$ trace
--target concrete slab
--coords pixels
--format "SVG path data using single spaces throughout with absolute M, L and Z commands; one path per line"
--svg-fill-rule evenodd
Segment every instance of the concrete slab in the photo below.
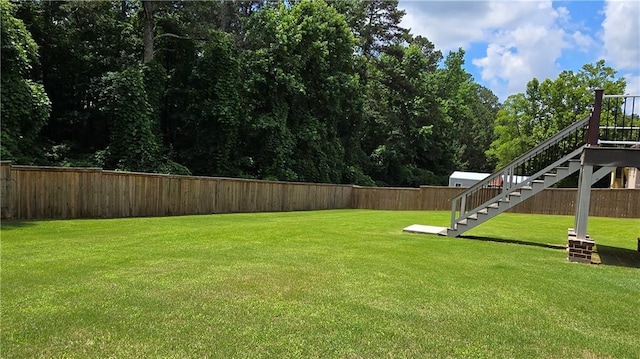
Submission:
M 414 224 L 403 229 L 404 232 L 414 233 L 427 234 L 433 234 L 445 236 L 447 235 L 448 228 L 444 227 L 430 226 L 424 225 Z

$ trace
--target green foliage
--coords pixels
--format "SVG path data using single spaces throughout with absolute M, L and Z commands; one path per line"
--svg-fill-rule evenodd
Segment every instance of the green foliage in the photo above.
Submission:
M 489 90 L 475 83 L 470 74 L 463 69 L 465 51 L 460 49 L 456 52 L 450 52 L 444 62 L 444 67 L 437 70 L 433 77 L 434 82 L 438 89 L 438 97 L 442 100 L 443 110 L 452 126 L 447 138 L 443 139 L 442 146 L 449 146 L 457 169 L 484 172 L 493 170 L 494 164 L 480 149 L 487 149 L 493 140 L 493 126 L 499 107 L 497 97 Z
M 526 93 L 509 98 L 502 112 L 495 94 L 476 83 L 464 69 L 464 50 L 453 52 L 444 58 L 429 39 L 414 35 L 400 25 L 404 14 L 396 1 L 310 1 L 144 2 L 153 10 L 145 13 L 142 1 L 63 2 L 25 1 L 12 4 L 2 0 L 2 144 L 0 156 L 24 163 L 105 166 L 109 168 L 300 181 L 412 186 L 446 183 L 446 177 L 454 170 L 489 171 L 496 162 L 504 163 L 586 112 L 592 100 L 591 88 L 604 87 L 607 93 L 620 93 L 625 83 L 603 62 L 585 66 L 579 73 L 562 72 L 556 80 L 532 81 Z M 142 66 L 143 49 L 148 49 L 146 58 L 154 60 Z
M 42 162 L 42 155 L 38 141 L 38 136 L 48 120 L 51 103 L 42 85 L 35 82 L 28 78 L 34 64 L 38 59 L 38 47 L 22 21 L 14 17 L 14 7 L 5 0 L 0 0 L 1 46 L 2 55 L 1 60 L 0 99 L 0 116 L 2 120 L 0 146 L 0 157 L 5 160 L 12 160 L 18 163 L 27 164 Z
M 167 79 L 167 74 L 163 66 L 157 62 L 151 62 L 143 65 L 144 83 L 145 92 L 147 96 L 147 100 L 151 108 L 151 114 L 152 128 L 154 133 L 157 138 L 161 138 L 161 119 L 163 107 L 163 102 L 165 98 L 165 90 Z
M 104 149 L 109 143 L 109 132 L 107 128 L 107 120 L 96 106 L 101 89 L 101 78 L 108 72 L 117 72 L 125 68 L 136 64 L 140 45 L 140 38 L 136 36 L 134 9 L 128 1 L 120 2 L 106 1 L 98 2 L 24 1 L 17 4 L 18 13 L 24 19 L 40 47 L 42 82 L 52 102 L 50 119 L 42 131 L 43 143 L 48 146 L 65 143 L 69 145 L 71 157 L 82 157 Z
M 153 132 L 151 119 L 152 109 L 148 102 L 145 90 L 143 72 L 140 68 L 132 67 L 119 72 L 107 73 L 103 79 L 103 90 L 100 96 L 100 109 L 109 120 L 111 137 L 109 149 L 110 153 L 106 166 L 127 171 L 152 172 L 158 171 L 159 147 Z
M 210 34 L 210 38 L 203 48 L 201 55 L 198 59 L 190 79 L 189 105 L 187 111 L 186 133 L 190 136 L 189 140 L 192 144 L 182 155 L 187 165 L 197 174 L 225 176 L 237 175 L 238 151 L 241 147 L 239 134 L 243 105 L 240 91 L 242 84 L 239 59 L 232 37 L 225 33 L 217 31 Z
M 365 107 L 367 133 L 365 147 L 370 159 L 371 172 L 380 185 L 411 186 L 442 183 L 441 177 L 449 174 L 453 169 L 453 157 L 451 151 L 451 141 L 447 138 L 451 131 L 451 122 L 444 114 L 434 86 L 433 76 L 440 54 L 433 49 L 432 44 L 423 40 L 412 43 L 408 47 L 397 46 L 368 64 L 367 89 L 367 100 Z
M 158 168 L 159 173 L 167 174 L 184 175 L 192 175 L 191 171 L 185 166 L 172 160 L 168 159 L 164 159 Z
M 383 53 L 387 52 L 391 47 L 402 42 L 408 35 L 409 30 L 401 27 L 400 22 L 405 14 L 404 10 L 398 9 L 398 0 L 360 0 L 355 2 L 354 8 L 346 8 L 347 12 L 350 16 L 350 22 L 354 32 L 358 38 L 358 48 L 366 58 L 376 57 Z
M 33 65 L 38 59 L 38 46 L 25 26 L 24 22 L 15 17 L 15 7 L 6 0 L 0 0 L 0 14 L 2 22 L 1 32 L 2 38 L 1 48 L 2 54 L 2 77 L 9 75 L 27 76 Z
M 252 124 L 250 134 L 257 145 L 255 155 L 250 156 L 255 161 L 259 176 L 289 180 L 299 180 L 319 182 L 342 182 L 345 171 L 345 145 L 350 147 L 349 140 L 353 138 L 349 121 L 358 115 L 359 85 L 353 63 L 353 49 L 355 41 L 343 16 L 323 2 L 301 1 L 290 7 L 267 8 L 260 12 L 249 28 L 254 40 L 250 43 L 253 53 L 246 57 L 252 71 L 249 77 L 248 97 L 250 102 Z
M 606 65 L 603 59 L 594 64 L 585 64 L 580 72 L 566 71 L 561 72 L 555 80 L 547 79 L 541 83 L 535 78 L 528 83 L 526 93 L 511 95 L 506 101 L 497 115 L 495 122 L 495 138 L 486 154 L 496 159 L 499 167 L 503 166 L 526 151 L 570 124 L 587 116 L 594 99 L 594 89 L 603 88 L 607 94 L 623 94 L 627 83 L 623 78 L 616 77 L 616 71 Z

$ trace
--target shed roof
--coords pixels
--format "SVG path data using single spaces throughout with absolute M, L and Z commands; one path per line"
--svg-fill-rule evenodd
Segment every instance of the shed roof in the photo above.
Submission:
M 474 180 L 479 181 L 484 179 L 490 175 L 489 173 L 468 172 L 460 171 L 455 171 L 449 176 L 451 177 L 449 178 Z

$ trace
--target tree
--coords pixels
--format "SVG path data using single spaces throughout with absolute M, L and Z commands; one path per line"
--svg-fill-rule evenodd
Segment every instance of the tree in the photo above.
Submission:
M 42 155 L 38 141 L 38 137 L 41 130 L 48 120 L 50 109 L 50 101 L 42 85 L 35 82 L 29 78 L 34 65 L 38 60 L 38 47 L 22 21 L 14 17 L 15 8 L 5 0 L 0 0 L 1 46 L 2 55 L 1 60 L 0 101 L 2 123 L 1 132 L 0 157 L 6 160 L 13 160 L 18 163 L 29 164 L 42 162 Z
M 239 135 L 240 124 L 243 119 L 242 112 L 244 106 L 241 100 L 240 92 L 242 84 L 240 69 L 240 63 L 232 36 L 222 32 L 218 31 L 211 34 L 210 39 L 202 50 L 202 54 L 198 59 L 191 75 L 189 92 L 190 104 L 187 108 L 187 114 L 184 132 L 189 138 L 183 139 L 183 143 L 189 142 L 189 147 L 180 147 L 181 157 L 194 173 L 202 175 L 222 175 L 227 176 L 238 175 L 238 161 L 241 142 Z
M 40 70 L 44 87 L 51 100 L 51 112 L 47 124 L 41 131 L 42 140 L 40 144 L 46 151 L 46 160 L 56 164 L 101 166 L 103 162 L 98 157 L 109 144 L 110 139 L 107 120 L 97 106 L 102 77 L 108 72 L 116 72 L 140 62 L 140 42 L 135 30 L 134 22 L 130 14 L 134 13 L 125 2 L 25 2 L 17 3 L 18 13 L 32 32 L 35 40 L 40 46 Z
M 244 0 L 193 2 L 123 0 L 104 2 L 63 2 L 37 1 L 17 3 L 16 18 L 20 18 L 40 46 L 41 62 L 30 61 L 31 70 L 20 75 L 34 84 L 41 80 L 52 102 L 48 123 L 30 132 L 30 148 L 45 147 L 46 153 L 29 156 L 53 164 L 102 166 L 109 168 L 187 173 L 186 169 L 172 161 L 186 163 L 196 174 L 235 176 L 301 181 L 394 185 L 442 184 L 454 169 L 485 170 L 493 166 L 485 151 L 494 137 L 490 129 L 500 104 L 489 90 L 478 85 L 464 69 L 464 51 L 451 52 L 443 63 L 442 54 L 427 38 L 412 35 L 400 25 L 404 13 L 395 1 Z M 497 123 L 507 147 L 526 148 L 572 118 L 549 115 L 543 104 L 559 108 L 580 99 L 544 94 L 553 90 L 561 93 L 583 82 L 595 87 L 610 75 L 608 68 L 598 64 L 585 68 L 585 80 L 568 73 L 562 84 L 534 83 L 522 100 L 536 102 L 523 109 L 508 109 Z M 17 125 L 7 122 L 2 145 L 11 146 L 14 132 Z M 44 113 L 29 117 L 33 124 L 43 124 Z M 523 112 L 528 122 L 509 117 L 512 112 Z M 3 84 L 3 95 L 11 87 Z
M 323 2 L 316 2 L 303 0 L 288 7 L 283 5 L 276 8 L 262 9 L 252 23 L 248 33 L 252 40 L 249 44 L 252 53 L 247 57 L 253 71 L 248 82 L 253 86 L 250 90 L 252 131 L 258 145 L 254 154 L 250 156 L 255 163 L 258 174 L 262 177 L 321 182 L 342 182 L 345 169 L 344 139 L 349 137 L 350 121 L 357 113 L 358 82 L 353 63 L 353 49 L 355 41 L 343 16 Z
M 452 125 L 449 136 L 450 142 L 454 149 L 456 168 L 461 170 L 484 171 L 491 171 L 495 164 L 485 156 L 485 152 L 489 147 L 493 139 L 493 123 L 498 110 L 498 99 L 490 90 L 475 83 L 471 75 L 464 70 L 464 50 L 460 49 L 455 52 L 450 52 L 444 62 L 444 67 L 437 70 L 432 78 L 438 89 L 438 96 L 442 101 L 443 108 Z
M 471 122 L 470 126 L 465 127 L 466 131 L 459 131 L 459 141 L 465 144 L 466 151 L 462 157 L 468 164 L 466 169 L 471 171 L 486 172 L 492 172 L 495 167 L 495 159 L 487 156 L 486 152 L 489 148 L 494 139 L 493 123 L 501 106 L 498 98 L 490 89 L 476 84 L 472 89 L 474 96 L 472 96 L 469 105 L 475 120 Z
M 155 26 L 154 15 L 157 9 L 157 2 L 152 0 L 142 0 L 143 14 L 143 62 L 146 63 L 153 61 L 154 55 L 154 40 Z
M 360 0 L 358 4 L 356 15 L 355 28 L 355 33 L 359 40 L 359 47 L 365 57 L 369 58 L 378 56 L 385 51 L 391 46 L 402 42 L 408 34 L 408 30 L 400 26 L 400 22 L 405 14 L 404 10 L 398 9 L 398 0 Z
M 616 77 L 616 71 L 605 64 L 603 59 L 594 64 L 585 64 L 579 72 L 567 71 L 561 72 L 555 80 L 547 79 L 541 83 L 535 78 L 528 83 L 526 93 L 515 94 L 509 97 L 498 114 L 495 123 L 495 138 L 486 154 L 497 159 L 497 166 L 501 167 L 568 125 L 588 115 L 594 99 L 594 89 L 603 88 L 607 94 L 623 94 L 627 83 L 624 78 Z
M 365 147 L 370 156 L 371 166 L 369 171 L 380 185 L 409 186 L 440 183 L 453 167 L 451 148 L 447 143 L 450 123 L 444 115 L 433 84 L 432 75 L 437 65 L 437 58 L 424 43 L 412 43 L 408 47 L 398 46 L 381 55 L 375 66 L 371 64 L 366 107 L 366 126 L 367 130 Z
M 107 73 L 103 79 L 104 85 L 100 97 L 100 109 L 109 120 L 111 138 L 106 166 L 120 170 L 146 172 L 157 172 L 160 168 L 160 149 L 152 130 L 150 118 L 152 111 L 148 101 L 144 86 L 144 75 L 141 68 L 131 67 L 119 72 Z

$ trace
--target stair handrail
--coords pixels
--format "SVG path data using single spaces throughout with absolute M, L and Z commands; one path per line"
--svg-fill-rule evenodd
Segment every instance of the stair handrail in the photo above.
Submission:
M 548 148 L 575 134 L 576 130 L 585 128 L 594 113 L 593 109 L 590 115 L 573 123 L 557 133 L 526 152 L 484 179 L 480 181 L 451 199 L 452 207 L 451 224 L 450 228 L 455 229 L 456 222 L 472 211 L 466 211 L 466 207 L 465 199 L 469 194 L 477 192 L 498 178 L 502 178 L 502 192 L 505 193 L 513 186 L 512 179 L 515 177 L 514 170 L 517 166 L 534 157 Z M 456 217 L 458 202 L 460 202 L 460 217 Z M 479 206 L 472 210 L 480 209 Z

